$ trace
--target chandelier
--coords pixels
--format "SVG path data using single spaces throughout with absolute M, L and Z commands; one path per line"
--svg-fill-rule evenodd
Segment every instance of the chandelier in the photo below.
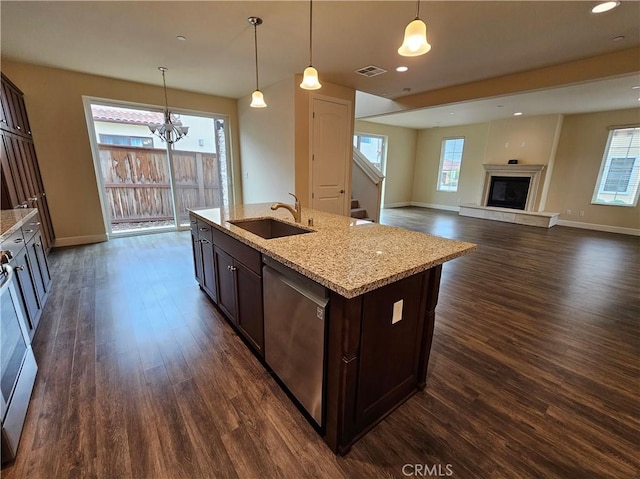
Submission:
M 152 134 L 154 134 L 167 143 L 172 144 L 178 141 L 187 135 L 189 127 L 175 124 L 172 122 L 170 113 L 168 107 L 167 93 L 165 77 L 165 73 L 168 69 L 165 67 L 157 67 L 162 73 L 163 85 L 165 101 L 165 108 L 163 113 L 164 117 L 164 124 L 149 124 L 148 126 Z

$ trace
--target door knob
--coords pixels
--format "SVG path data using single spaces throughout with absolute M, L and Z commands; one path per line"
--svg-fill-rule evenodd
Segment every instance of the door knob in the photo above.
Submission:
M 345 192 L 345 190 L 341 189 L 340 192 L 340 194 L 344 194 Z

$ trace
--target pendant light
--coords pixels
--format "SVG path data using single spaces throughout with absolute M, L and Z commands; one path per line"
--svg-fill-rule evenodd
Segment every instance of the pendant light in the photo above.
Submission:
M 419 17 L 420 0 L 417 0 L 416 18 L 408 24 L 405 30 L 404 40 L 398 51 L 399 55 L 410 57 L 422 55 L 431 50 L 431 46 L 427 40 L 427 26 Z
M 267 104 L 265 103 L 263 93 L 259 90 L 258 63 L 257 36 L 257 26 L 262 24 L 263 20 L 258 17 L 248 17 L 247 21 L 254 26 L 254 35 L 255 57 L 256 86 L 256 90 L 252 94 L 252 99 L 250 107 L 257 108 L 262 108 L 267 107 Z
M 320 89 L 322 85 L 319 83 L 318 74 L 317 70 L 313 67 L 312 62 L 312 20 L 313 0 L 310 0 L 310 27 L 309 46 L 310 60 L 309 65 L 304 71 L 302 84 L 301 82 L 300 87 L 306 90 L 315 90 Z
M 168 108 L 167 93 L 165 77 L 165 72 L 169 69 L 165 67 L 157 67 L 162 73 L 165 102 L 165 108 L 163 113 L 164 119 L 164 124 L 159 125 L 157 124 L 149 124 L 148 126 L 152 134 L 154 134 L 167 143 L 172 144 L 178 141 L 187 135 L 189 127 L 175 124 L 171 121 L 171 115 Z

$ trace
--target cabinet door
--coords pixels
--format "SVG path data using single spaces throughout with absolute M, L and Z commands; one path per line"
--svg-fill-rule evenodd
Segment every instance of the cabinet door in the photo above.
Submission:
M 32 248 L 35 253 L 35 257 L 37 262 L 37 271 L 40 276 L 45 294 L 50 289 L 51 279 L 50 271 L 48 261 L 43 242 L 42 233 L 38 230 L 32 241 Z
M 234 272 L 235 268 L 233 258 L 216 246 L 214 246 L 215 265 L 218 275 L 218 288 L 217 303 L 221 310 L 223 310 L 231 321 L 235 324 L 237 323 L 236 316 L 236 298 L 235 277 Z
M 44 279 L 39 267 L 38 256 L 38 248 L 36 245 L 39 235 L 37 235 L 29 241 L 26 246 L 26 253 L 28 257 L 30 266 L 30 272 L 33 279 L 38 299 L 41 305 L 43 304 L 44 296 L 46 292 Z M 47 276 L 48 274 L 48 267 L 47 269 Z
M 201 243 L 198 237 L 197 230 L 195 233 L 192 229 L 191 233 L 192 243 L 192 249 L 194 265 L 194 269 L 195 277 L 200 286 L 202 287 L 203 269 L 202 258 Z
M 214 252 L 214 246 L 209 240 L 202 238 L 204 239 L 200 239 L 202 264 L 202 282 L 201 284 L 203 288 L 217 304 L 216 276 Z
M 264 356 L 264 336 L 263 313 L 263 303 L 262 284 L 261 277 L 238 262 L 234 262 L 237 291 L 237 326 L 262 357 Z
M 24 172 L 20 170 L 20 163 L 16 158 L 14 150 L 13 135 L 3 132 L 1 136 L 2 146 L 0 144 L 2 172 L 3 179 L 8 189 L 8 195 L 11 201 L 8 209 L 28 206 L 27 200 L 28 194 L 24 187 L 25 183 L 23 176 Z
M 33 337 L 38 324 L 42 307 L 40 302 L 38 301 L 34 279 L 31 274 L 33 267 L 28 256 L 25 247 L 14 258 L 12 264 L 15 269 L 19 288 L 19 292 L 23 301 L 27 315 L 27 325 L 29 329 L 30 336 Z

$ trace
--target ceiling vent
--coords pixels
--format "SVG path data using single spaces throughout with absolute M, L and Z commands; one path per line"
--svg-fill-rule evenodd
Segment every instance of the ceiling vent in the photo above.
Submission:
M 382 74 L 386 73 L 387 71 L 379 67 L 371 65 L 364 67 L 357 70 L 354 72 L 356 73 L 363 76 L 368 77 L 373 77 Z

